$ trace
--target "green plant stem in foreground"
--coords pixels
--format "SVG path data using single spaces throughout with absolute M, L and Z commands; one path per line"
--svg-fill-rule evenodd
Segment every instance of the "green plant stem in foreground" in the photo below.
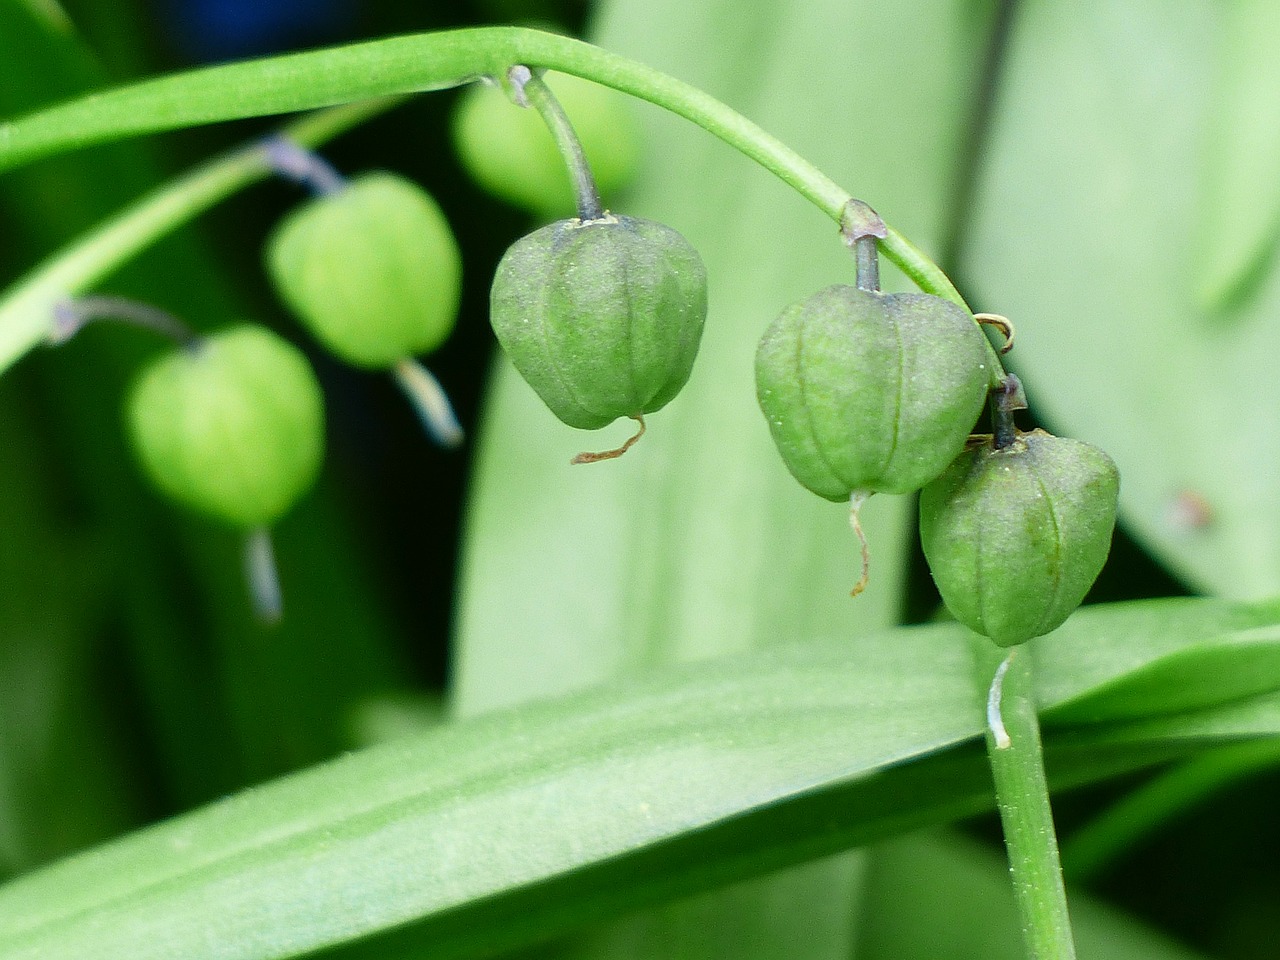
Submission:
M 989 693 L 987 708 L 986 744 L 1024 938 L 1029 960 L 1075 960 L 1075 951 L 1050 804 L 1032 684 L 1030 656 L 1014 648 L 997 668 Z
M 0 298 L 0 373 L 29 350 L 50 338 L 54 308 L 59 302 L 82 293 L 159 238 L 241 188 L 274 173 L 264 146 L 257 142 L 213 160 L 154 191 L 41 264 Z M 317 145 L 387 109 L 397 101 L 387 99 L 360 103 L 311 114 L 286 127 L 282 133 L 305 147 Z
M 588 79 L 660 106 L 697 124 L 775 174 L 840 224 L 853 197 L 792 149 L 707 93 L 637 62 L 571 38 L 524 28 L 490 27 L 411 35 L 183 72 L 82 97 L 0 125 L 0 172 L 42 158 L 97 143 L 228 120 L 300 111 L 371 98 L 452 87 L 481 76 L 501 77 L 515 64 L 555 70 Z M 882 252 L 923 290 L 969 307 L 940 268 L 891 227 L 880 244 Z M 991 350 L 993 386 L 1003 372 L 998 356 Z

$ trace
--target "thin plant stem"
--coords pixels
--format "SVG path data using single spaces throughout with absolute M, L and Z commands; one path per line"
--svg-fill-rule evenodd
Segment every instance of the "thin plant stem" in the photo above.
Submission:
M 283 600 L 272 538 L 266 527 L 257 527 L 245 534 L 244 550 L 245 576 L 256 617 L 265 625 L 276 625 L 283 617 Z
M 879 266 L 878 259 L 877 238 L 870 236 L 865 236 L 858 239 L 854 244 L 856 263 L 856 285 L 861 290 L 876 292 L 880 290 Z
M 0 374 L 25 353 L 50 337 L 56 304 L 75 297 L 103 279 L 154 242 L 242 188 L 267 177 L 274 171 L 259 141 L 210 161 L 153 191 L 47 259 L 6 290 L 0 300 Z M 287 126 L 284 132 L 291 139 L 306 146 L 321 143 L 392 107 L 397 101 L 370 101 L 311 114 Z
M 996 669 L 987 698 L 986 743 L 1028 960 L 1075 960 L 1075 950 L 1049 797 L 1038 721 L 1032 690 L 1031 658 L 1027 652 L 1014 648 Z
M 102 295 L 96 295 L 64 300 L 54 305 L 52 313 L 50 339 L 51 343 L 63 343 L 72 338 L 89 323 L 103 321 L 116 321 L 151 331 L 167 338 L 186 350 L 198 351 L 204 340 L 183 321 L 167 311 L 149 304 L 122 297 Z
M 483 27 L 410 35 L 180 72 L 82 97 L 0 124 L 0 173 L 42 158 L 99 143 L 223 121 L 292 112 L 455 86 L 484 77 L 500 77 L 517 64 L 569 73 L 647 101 L 695 123 L 779 177 L 843 228 L 850 210 L 859 201 L 789 146 L 702 90 L 645 65 L 575 39 L 527 28 Z M 263 149 L 257 146 L 199 169 L 172 192 L 161 191 L 153 208 L 132 209 L 116 219 L 120 237 L 106 236 L 88 252 L 78 245 L 46 264 L 0 303 L 0 372 L 38 341 L 29 324 L 14 321 L 11 308 L 25 309 L 27 297 L 48 297 L 44 288 L 52 279 L 66 286 L 53 299 L 79 293 L 105 269 L 80 260 L 79 253 L 90 253 L 113 268 L 143 246 L 265 173 Z M 941 268 L 888 224 L 879 250 L 922 290 L 970 308 Z M 356 106 L 338 120 L 318 121 L 344 129 L 386 108 L 377 104 Z M 306 119 L 284 130 L 287 137 L 306 146 L 325 138 L 305 133 Z M 988 342 L 990 383 L 996 387 L 1004 371 L 998 355 Z
M 507 74 L 514 88 L 542 117 L 569 171 L 573 181 L 579 219 L 585 222 L 599 220 L 604 214 L 601 198 L 581 143 L 564 109 L 546 83 L 524 66 L 515 66 Z
M 262 142 L 264 153 L 274 172 L 302 186 L 317 196 L 326 196 L 342 192 L 348 185 L 348 181 L 337 169 L 317 152 L 306 147 L 284 134 L 276 134 L 265 138 Z
M 392 375 L 413 406 L 428 436 L 440 446 L 451 449 L 460 446 L 465 439 L 465 435 L 446 393 L 439 381 L 425 366 L 411 358 L 401 358 L 392 369 Z
M 575 39 L 527 28 L 483 27 L 410 35 L 181 72 L 91 94 L 0 125 L 0 172 L 49 156 L 97 143 L 217 122 L 307 110 L 371 98 L 449 88 L 484 77 L 502 77 L 514 65 L 573 74 L 649 102 L 693 122 L 779 177 L 840 225 L 854 197 L 790 147 L 706 92 L 643 64 Z M 941 268 L 892 227 L 887 227 L 880 250 L 923 290 L 969 307 Z

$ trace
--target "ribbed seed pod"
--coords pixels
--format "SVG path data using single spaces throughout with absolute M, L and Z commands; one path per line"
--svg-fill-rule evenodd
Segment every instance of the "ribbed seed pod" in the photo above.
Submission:
M 339 191 L 312 198 L 287 215 L 267 243 L 267 268 L 282 297 L 322 344 L 346 362 L 365 368 L 387 368 L 404 358 L 431 352 L 447 338 L 456 322 L 461 286 L 461 254 L 446 218 L 434 200 L 415 183 L 397 175 L 383 172 L 362 175 Z
M 845 501 L 854 493 L 904 493 L 914 491 L 940 474 L 962 449 L 987 396 L 990 375 L 984 338 L 971 315 L 946 299 L 924 294 L 891 294 L 836 284 L 786 309 L 764 334 L 756 355 L 757 396 L 785 465 L 802 485 L 828 500 Z
M 688 380 L 696 356 L 707 309 L 706 272 L 699 255 L 678 232 L 655 221 L 608 215 L 598 220 L 561 220 L 516 241 L 499 263 L 491 290 L 491 320 L 496 336 L 517 369 L 557 417 L 574 428 L 598 429 L 621 417 L 652 413 L 667 404 Z
M 959 622 L 1007 647 L 1055 630 L 1079 606 L 1107 560 L 1116 516 L 1120 476 L 1107 454 L 1085 443 L 1036 431 L 1018 434 L 1008 446 L 998 450 L 989 437 L 971 446 L 936 480 L 923 489 L 920 499 L 920 533 L 925 556 L 946 606 Z
M 177 501 L 238 526 L 255 527 L 272 524 L 311 486 L 318 472 L 323 448 L 323 398 L 308 361 L 296 348 L 264 328 L 246 325 L 234 327 L 203 340 L 196 349 L 169 352 L 146 368 L 131 387 L 126 412 L 128 432 L 144 468 L 157 487 Z

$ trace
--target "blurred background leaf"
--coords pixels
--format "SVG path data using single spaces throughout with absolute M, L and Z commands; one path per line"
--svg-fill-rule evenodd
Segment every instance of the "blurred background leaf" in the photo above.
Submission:
M 1051 428 L 1096 443 L 1111 453 L 1122 472 L 1121 521 L 1175 573 L 1196 589 L 1240 597 L 1268 596 L 1280 588 L 1280 432 L 1277 428 L 1280 388 L 1274 361 L 1280 353 L 1280 273 L 1269 268 L 1253 294 L 1220 317 L 1198 306 L 1206 272 L 1223 257 L 1254 259 L 1277 189 L 1263 174 L 1268 153 L 1251 154 L 1249 171 L 1241 171 L 1243 143 L 1273 135 L 1274 89 L 1245 82 L 1221 90 L 1216 77 L 1229 66 L 1236 71 L 1275 69 L 1272 60 L 1243 42 L 1263 46 L 1262 22 L 1223 33 L 1224 18 L 1242 18 L 1248 5 L 1184 2 L 1173 17 L 1164 3 L 1127 0 L 1081 8 L 1031 3 L 1020 4 L 962 273 L 978 292 L 980 307 L 1007 313 L 1020 327 L 1012 362 L 1026 382 L 1031 407 Z M 1212 183 L 1232 179 L 1233 201 L 1207 212 L 1200 200 L 1207 162 Z M 1252 122 L 1222 142 L 1219 124 L 1247 113 Z
M 123 724 L 127 742 L 105 796 L 97 796 L 61 773 L 48 771 L 48 783 L 97 828 L 72 831 L 58 843 L 51 834 L 36 847 L 43 859 L 109 835 L 127 824 L 193 805 L 242 785 L 324 758 L 349 744 L 344 712 L 372 693 L 402 684 L 383 615 L 369 592 L 370 578 L 356 567 L 330 493 L 315 494 L 277 533 L 291 615 L 282 629 L 268 634 L 253 623 L 242 578 L 236 535 L 180 514 L 146 489 L 122 436 L 120 405 L 124 385 L 143 359 L 160 347 L 141 334 L 96 329 L 63 350 L 33 356 L 14 373 L 14 388 L 24 390 L 30 427 L 0 451 L 0 456 L 19 457 L 41 449 L 50 460 L 50 485 L 72 530 L 96 545 L 91 564 L 76 579 L 96 584 L 104 599 L 76 636 L 82 671 L 67 682 L 93 684 L 87 722 L 106 730 Z M 125 144 L 60 159 L 3 179 L 0 202 L 12 239 L 3 252 L 8 277 L 136 196 L 161 176 L 147 144 Z M 9 115 L 102 84 L 103 75 L 67 23 L 36 8 L 8 0 L 0 6 L 0 110 Z M 204 327 L 244 314 L 206 245 L 188 230 L 171 238 L 111 282 L 108 288 L 160 304 Z M 76 714 L 59 696 L 36 700 L 26 688 L 14 690 L 6 702 L 44 703 L 43 723 L 55 729 Z M 38 622 L 59 607 L 37 590 L 12 590 L 8 600 Z M 107 811 L 121 807 L 112 793 L 129 798 L 127 818 L 100 822 Z M 25 830 L 38 837 L 52 828 L 36 810 Z M 114 22 L 125 24 L 130 7 L 117 4 Z M 57 582 L 57 564 L 47 563 L 42 574 Z M 13 514 L 31 509 L 24 501 L 12 501 Z M 101 737 L 85 730 L 85 743 Z

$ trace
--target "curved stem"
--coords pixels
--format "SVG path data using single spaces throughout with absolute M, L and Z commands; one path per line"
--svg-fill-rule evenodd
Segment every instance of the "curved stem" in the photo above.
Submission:
M 276 134 L 265 138 L 262 142 L 264 153 L 274 172 L 302 186 L 317 196 L 329 196 L 340 192 L 348 186 L 348 181 L 334 166 L 316 152 L 305 147 L 284 134 Z
M 158 238 L 185 223 L 242 187 L 266 177 L 274 171 L 260 142 L 226 154 L 157 189 L 40 264 L 0 297 L 0 373 L 31 348 L 54 335 L 53 310 L 60 301 L 75 297 L 114 271 Z M 288 126 L 284 132 L 294 143 L 316 145 L 393 106 L 396 100 L 363 102 L 311 115 Z
M 49 338 L 52 343 L 62 343 L 72 338 L 89 323 L 106 320 L 115 321 L 150 330 L 167 338 L 188 351 L 198 351 L 202 344 L 202 338 L 184 322 L 167 311 L 149 304 L 124 297 L 96 295 L 64 300 L 54 305 L 52 316 L 52 327 Z
M 1032 692 L 1030 655 L 1017 649 L 1010 652 L 995 672 L 987 700 L 987 748 L 1027 955 L 1032 960 L 1075 960 L 1075 951 L 1047 786 L 1037 715 Z
M 509 78 L 529 104 L 538 111 L 552 136 L 573 180 L 579 219 L 585 222 L 603 218 L 603 208 L 600 195 L 581 143 L 565 111 L 545 82 L 522 65 L 509 70 Z
M 413 358 L 403 358 L 395 364 L 391 371 L 394 379 L 409 399 L 425 431 L 434 442 L 447 449 L 458 448 L 464 441 L 465 435 L 446 392 L 435 376 L 424 366 Z
M 417 34 L 187 71 L 85 96 L 0 125 L 0 172 L 45 157 L 98 143 L 222 121 L 300 111 L 378 97 L 447 88 L 484 76 L 500 76 L 517 64 L 576 75 L 652 103 L 697 124 L 779 177 L 840 225 L 852 196 L 791 148 L 709 94 L 646 65 L 568 37 L 525 28 L 486 27 Z M 970 309 L 943 271 L 891 226 L 879 249 L 921 289 Z M 993 386 L 1003 373 L 998 355 L 990 349 Z M 258 177 L 261 159 L 251 162 L 252 175 L 239 174 L 240 184 Z M 7 355 L 0 343 L 0 370 Z
M 571 38 L 526 28 L 486 27 L 404 36 L 189 71 L 125 86 L 71 101 L 0 126 L 0 171 L 47 156 L 106 141 L 234 119 L 299 111 L 362 99 L 455 86 L 483 75 L 500 76 L 517 64 L 563 72 L 585 78 L 655 104 L 697 124 L 769 170 L 840 224 L 851 195 L 792 149 L 709 94 L 646 65 Z M 922 289 L 964 304 L 943 271 L 891 227 L 881 249 Z
M 410 35 L 188 71 L 120 87 L 64 103 L 0 126 L 0 171 L 43 157 L 96 143 L 222 121 L 300 111 L 368 98 L 446 88 L 486 75 L 497 77 L 519 64 L 577 75 L 653 103 L 693 121 L 769 169 L 839 222 L 850 195 L 789 147 L 705 92 L 642 64 L 572 38 L 525 28 L 489 27 Z

